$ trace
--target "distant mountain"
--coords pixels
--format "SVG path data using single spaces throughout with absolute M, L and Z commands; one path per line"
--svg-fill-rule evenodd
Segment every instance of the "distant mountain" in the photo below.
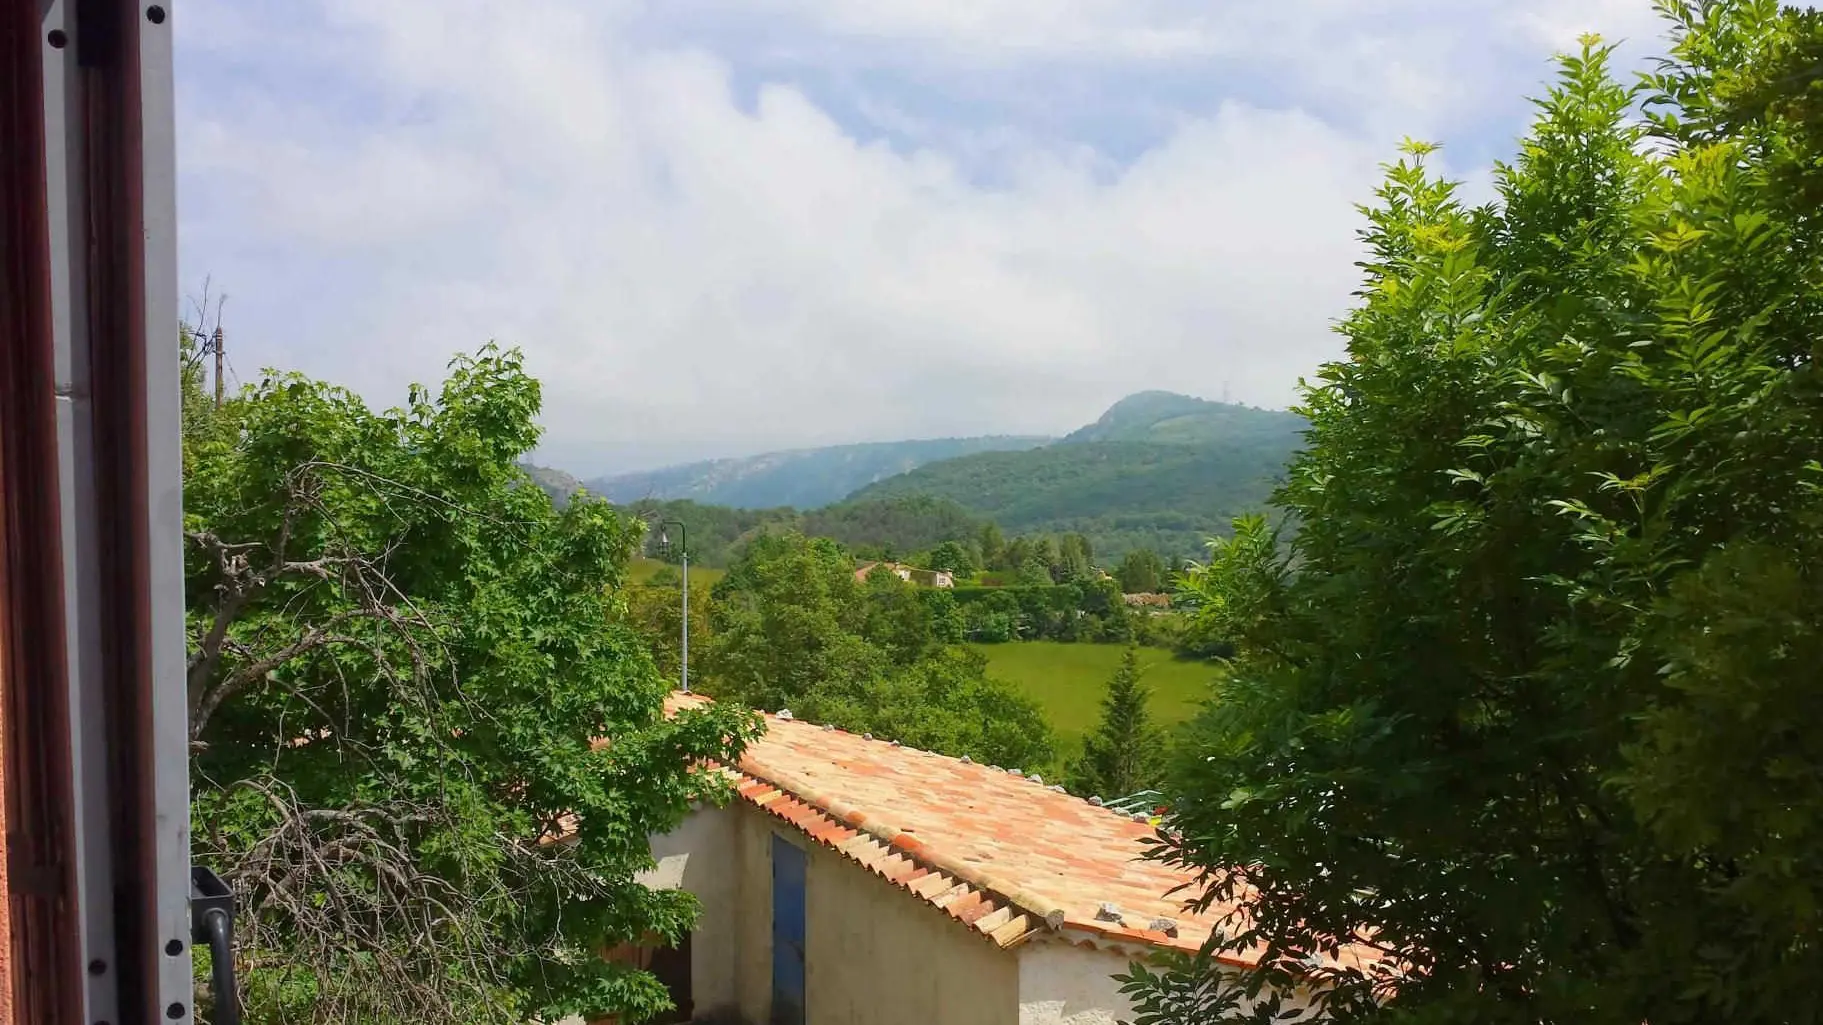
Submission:
M 570 474 L 560 470 L 539 466 L 529 463 L 521 463 L 520 468 L 542 489 L 548 494 L 559 508 L 563 507 L 571 496 L 584 487 L 583 483 L 577 478 Z
M 1299 447 L 1305 422 L 1295 414 L 1213 402 L 1162 392 L 1146 392 L 1122 399 L 1094 423 L 1051 445 L 1014 452 L 981 453 L 931 463 L 861 489 L 851 497 L 852 502 L 919 496 L 953 501 L 974 516 L 995 520 L 1008 534 L 1080 532 L 1091 539 L 1097 561 L 1105 564 L 1132 548 L 1149 547 L 1162 553 L 1202 557 L 1207 537 L 1225 533 L 1234 516 L 1263 509 L 1290 455 Z
M 1161 391 L 1147 391 L 1130 395 L 1111 406 L 1097 421 L 1064 437 L 1063 443 L 1122 442 L 1205 445 L 1278 445 L 1304 428 L 1304 419 L 1292 413 L 1217 402 Z
M 812 508 L 830 504 L 863 487 L 935 461 L 980 453 L 1031 449 L 1053 440 L 1045 437 L 995 436 L 858 444 L 777 452 L 743 458 L 720 459 L 642 472 L 610 476 L 588 481 L 588 489 L 618 504 L 649 499 L 667 500 L 686 499 L 702 503 L 750 509 L 783 507 Z

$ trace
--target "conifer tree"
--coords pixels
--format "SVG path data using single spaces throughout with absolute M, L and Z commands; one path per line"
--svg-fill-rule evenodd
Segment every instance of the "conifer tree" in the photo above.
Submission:
M 1102 702 L 1102 715 L 1095 732 L 1085 739 L 1083 753 L 1070 765 L 1066 785 L 1078 795 L 1099 795 L 1110 799 L 1127 796 L 1157 784 L 1163 759 L 1163 736 L 1150 717 L 1148 689 L 1140 682 L 1137 649 L 1128 648 Z

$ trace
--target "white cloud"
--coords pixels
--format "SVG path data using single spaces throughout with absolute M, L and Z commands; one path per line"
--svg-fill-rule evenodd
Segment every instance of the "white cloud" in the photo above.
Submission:
M 854 36 L 948 43 L 982 54 L 997 52 L 1023 58 L 1038 52 L 1073 54 L 1110 54 L 1138 58 L 1206 54 L 1234 48 L 1235 39 L 1221 31 L 1218 20 L 1206 14 L 1207 4 L 1191 5 L 1171 0 L 877 0 L 869 3 L 835 2 L 828 0 L 760 0 L 746 9 L 807 19 L 827 30 Z
M 1666 24 L 1650 4 L 1635 0 L 1539 0 L 1530 7 L 1512 10 L 1509 17 L 1532 38 L 1556 50 L 1567 51 L 1574 49 L 1583 33 L 1596 33 L 1608 41 L 1628 44 L 1633 49 L 1657 46 L 1665 33 Z
M 1581 32 L 1595 30 L 1611 36 L 1655 29 L 1658 22 L 1650 0 L 1442 0 L 1303 0 L 1274 3 L 1255 0 L 869 0 L 672 0 L 671 7 L 688 12 L 743 12 L 770 19 L 792 19 L 847 38 L 940 44 L 978 56 L 997 54 L 1016 61 L 1039 55 L 1141 59 L 1270 53 L 1316 58 L 1306 44 L 1366 38 L 1402 46 L 1406 58 L 1440 60 L 1447 55 L 1432 45 L 1441 36 L 1456 35 L 1452 49 L 1491 48 L 1509 43 L 1499 33 L 1517 30 L 1556 49 L 1574 47 Z
M 333 1 L 308 19 L 279 4 L 266 12 L 283 31 L 261 45 L 258 14 L 224 0 L 187 4 L 186 65 L 213 69 L 183 84 L 184 273 L 228 289 L 242 374 L 259 362 L 297 366 L 393 403 L 408 379 L 433 380 L 450 353 L 493 338 L 523 346 L 546 388 L 547 459 L 582 473 L 685 457 L 874 438 L 1070 429 L 1128 390 L 1162 387 L 1271 405 L 1291 400 L 1296 379 L 1340 350 L 1329 328 L 1356 281 L 1353 203 L 1365 200 L 1390 149 L 1377 128 L 1344 130 L 1290 104 L 1218 100 L 1178 115 L 1160 142 L 1130 161 L 1113 161 L 1090 140 L 1035 142 L 1014 125 L 935 125 L 916 146 L 864 141 L 803 89 L 780 83 L 736 88 L 731 56 L 705 43 L 647 38 L 642 4 L 544 0 L 503 10 L 482 0 Z M 1239 37 L 1184 4 L 999 0 L 857 4 L 767 0 L 771 10 L 818 20 L 819 30 L 904 39 L 993 39 L 1038 50 L 1113 46 L 1125 54 L 1235 44 Z M 1381 82 L 1404 83 L 1386 104 L 1387 117 L 1440 101 L 1432 69 L 1363 36 L 1332 67 L 1371 66 Z M 989 142 L 1002 173 L 985 185 L 951 132 Z M 1318 19 L 1345 9 L 1339 0 L 1311 0 L 1300 8 Z M 1283 12 L 1242 27 L 1284 26 L 1298 20 Z

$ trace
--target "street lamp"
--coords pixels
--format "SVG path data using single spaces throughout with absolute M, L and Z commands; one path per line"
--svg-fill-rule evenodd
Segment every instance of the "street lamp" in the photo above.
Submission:
M 668 520 L 659 522 L 659 548 L 661 552 L 668 552 L 670 547 L 668 528 L 675 526 L 679 534 L 679 548 L 682 570 L 682 615 L 681 658 L 680 687 L 684 693 L 691 693 L 688 673 L 689 639 L 688 631 L 690 598 L 688 572 L 689 567 L 687 541 L 687 532 L 684 522 L 677 520 Z

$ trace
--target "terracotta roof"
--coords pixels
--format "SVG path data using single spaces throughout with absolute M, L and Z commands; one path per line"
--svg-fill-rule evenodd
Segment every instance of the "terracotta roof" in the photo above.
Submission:
M 764 780 L 737 771 L 737 792 L 741 799 L 798 828 L 810 838 L 835 849 L 868 870 L 938 908 L 1002 947 L 1015 946 L 1046 923 L 1004 897 L 941 870 L 907 843 L 903 836 L 884 839 L 863 829 L 852 827 L 831 813 Z
M 779 817 L 1008 946 L 1044 927 L 1078 931 L 1117 941 L 1195 951 L 1234 909 L 1219 906 L 1200 916 L 1188 915 L 1182 904 L 1194 891 L 1171 892 L 1193 879 L 1186 873 L 1142 858 L 1155 827 L 1054 789 L 1033 777 L 855 735 L 827 727 L 768 714 L 766 735 L 749 746 L 738 767 L 740 798 Z M 707 701 L 701 696 L 674 694 L 668 707 L 674 710 Z

